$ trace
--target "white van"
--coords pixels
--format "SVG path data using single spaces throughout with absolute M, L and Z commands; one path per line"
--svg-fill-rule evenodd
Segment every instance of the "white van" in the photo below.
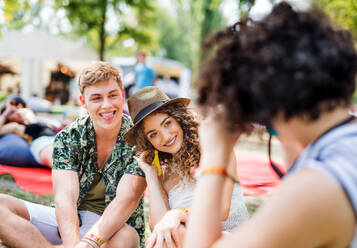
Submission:
M 190 91 L 191 71 L 180 63 L 173 60 L 154 57 L 147 57 L 146 62 L 149 66 L 153 68 L 157 75 L 158 79 L 155 84 L 158 87 L 166 93 L 170 98 L 181 97 L 190 97 Z M 122 71 L 123 75 L 123 82 L 127 97 L 131 95 L 134 89 L 135 81 L 135 75 L 134 68 L 137 61 L 136 57 L 116 57 L 111 59 L 111 63 Z M 171 80 L 164 80 L 164 75 L 168 74 Z

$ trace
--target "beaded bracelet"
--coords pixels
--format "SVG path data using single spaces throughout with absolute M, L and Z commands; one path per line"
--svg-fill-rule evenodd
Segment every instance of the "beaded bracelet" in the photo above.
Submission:
M 94 234 L 89 234 L 84 237 L 81 239 L 91 245 L 94 248 L 100 248 L 100 246 L 104 243 L 102 239 Z
M 210 173 L 222 175 L 225 177 L 229 178 L 231 180 L 236 183 L 240 183 L 238 182 L 240 181 L 231 175 L 227 173 L 226 169 L 219 167 L 206 167 L 201 169 L 200 170 L 200 175 L 210 174 Z
M 83 241 L 90 245 L 92 248 L 100 248 L 100 246 L 92 240 L 88 238 L 85 237 L 80 240 Z
M 99 246 L 103 245 L 104 241 L 99 237 L 94 234 L 90 233 L 91 234 L 87 235 L 90 239 L 94 239 L 95 241 L 99 243 Z
M 183 211 L 184 211 L 186 215 L 189 215 L 189 210 L 186 208 L 178 208 Z

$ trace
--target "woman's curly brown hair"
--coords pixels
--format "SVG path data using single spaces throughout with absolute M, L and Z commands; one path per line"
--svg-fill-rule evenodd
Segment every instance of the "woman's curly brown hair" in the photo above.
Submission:
M 229 128 L 234 130 L 238 128 L 245 129 L 247 123 L 256 122 L 268 125 L 278 113 L 283 113 L 286 120 L 296 117 L 302 117 L 308 120 L 316 120 L 321 113 L 330 111 L 338 107 L 346 107 L 350 104 L 355 87 L 355 81 L 357 65 L 357 57 L 351 34 L 331 23 L 327 16 L 317 9 L 313 9 L 306 11 L 295 11 L 287 2 L 282 2 L 274 7 L 271 13 L 260 21 L 253 21 L 249 19 L 244 19 L 235 26 L 224 29 L 211 38 L 207 43 L 211 55 L 207 63 L 203 67 L 196 83 L 198 90 L 197 104 L 204 110 L 215 108 L 221 113 Z
M 183 144 L 178 153 L 173 156 L 170 154 L 159 151 L 160 162 L 169 164 L 165 170 L 164 180 L 166 180 L 173 175 L 177 175 L 182 179 L 194 180 L 191 172 L 192 168 L 199 166 L 200 154 L 200 149 L 198 135 L 198 122 L 196 116 L 186 107 L 181 103 L 172 103 L 156 110 L 149 115 L 154 115 L 160 113 L 166 114 L 176 120 L 179 124 L 183 131 Z M 154 148 L 150 142 L 149 142 L 144 133 L 143 123 L 142 121 L 134 131 L 134 135 L 136 136 L 136 151 L 139 152 L 150 151 L 150 154 L 146 158 L 146 162 L 151 163 L 154 156 Z

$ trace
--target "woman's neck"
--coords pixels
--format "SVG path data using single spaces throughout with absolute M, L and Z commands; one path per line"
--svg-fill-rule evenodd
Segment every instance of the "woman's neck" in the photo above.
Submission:
M 315 121 L 312 121 L 305 124 L 306 125 L 303 124 L 307 130 L 306 135 L 304 135 L 305 139 L 302 144 L 305 146 L 316 141 L 326 132 L 331 129 L 340 124 L 348 118 L 350 117 L 350 115 L 347 108 L 339 108 L 330 112 L 324 113 Z
M 279 134 L 278 138 L 287 154 L 289 161 L 292 161 L 299 157 L 304 148 L 311 143 L 316 141 L 322 135 L 327 131 L 345 120 L 349 117 L 348 108 L 339 108 L 332 111 L 323 113 L 320 116 L 317 120 L 307 120 L 303 118 L 299 117 L 293 118 L 287 122 L 281 118 L 277 121 L 274 121 L 274 126 L 277 130 Z

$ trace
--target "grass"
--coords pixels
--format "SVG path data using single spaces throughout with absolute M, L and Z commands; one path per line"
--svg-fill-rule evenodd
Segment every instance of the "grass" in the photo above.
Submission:
M 38 195 L 34 194 L 31 192 L 27 192 L 23 190 L 16 185 L 12 176 L 8 174 L 2 174 L 4 175 L 0 175 L 0 180 L 1 180 L 9 185 L 11 185 L 11 187 L 0 187 L 0 193 L 3 193 L 9 195 L 28 201 L 45 205 L 49 206 L 53 201 L 53 195 Z
M 251 217 L 261 205 L 266 198 L 268 196 L 244 196 L 244 200 L 249 214 Z

